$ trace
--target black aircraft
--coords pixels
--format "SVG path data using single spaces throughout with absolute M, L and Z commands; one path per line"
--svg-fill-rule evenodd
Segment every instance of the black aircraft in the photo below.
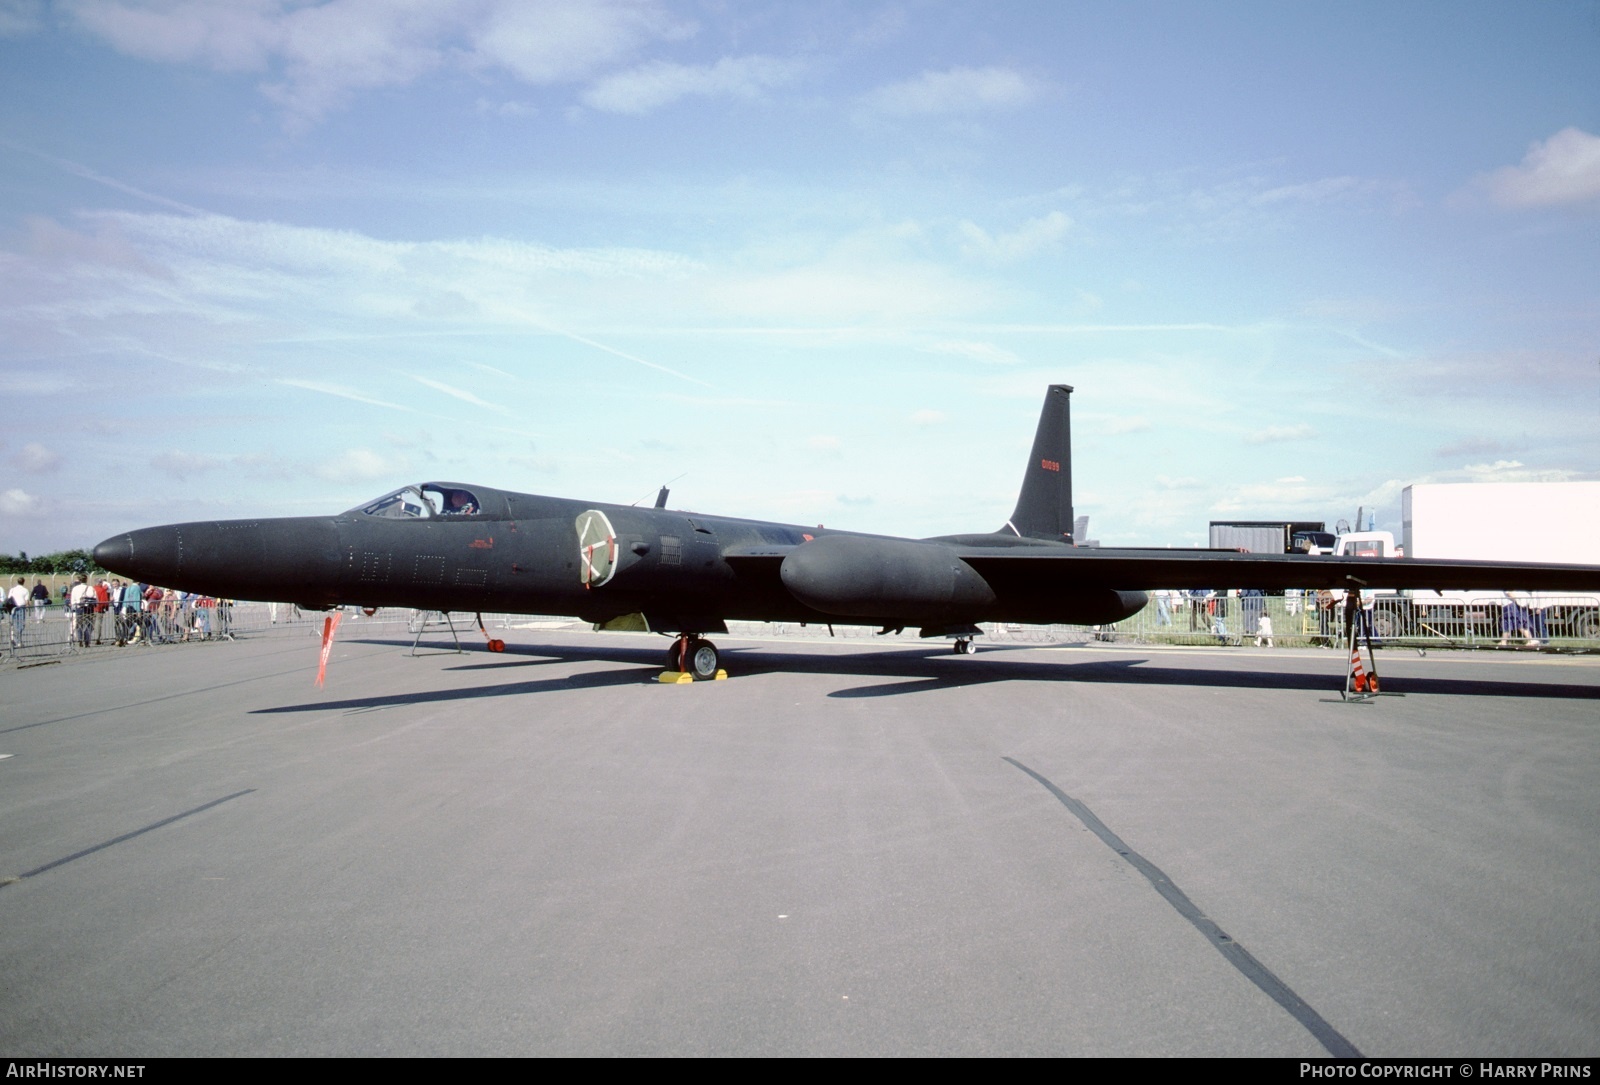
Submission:
M 1111 624 L 1146 606 L 1149 589 L 1413 588 L 1571 591 L 1600 589 L 1600 567 L 1254 554 L 1225 551 L 1079 547 L 1072 540 L 1069 385 L 1049 387 L 1014 513 L 999 531 L 913 540 L 667 510 L 664 489 L 654 508 L 598 504 L 441 482 L 408 486 L 334 516 L 197 522 L 137 530 L 102 541 L 93 553 L 100 566 L 130 578 L 215 596 L 293 602 L 306 609 L 397 606 L 440 611 L 573 615 L 602 627 L 644 629 L 677 635 L 667 667 L 706 679 L 718 670 L 718 652 L 703 635 L 727 632 L 726 620 L 871 625 L 889 632 L 917 626 L 925 637 L 953 637 L 956 653 L 972 653 L 979 622 Z

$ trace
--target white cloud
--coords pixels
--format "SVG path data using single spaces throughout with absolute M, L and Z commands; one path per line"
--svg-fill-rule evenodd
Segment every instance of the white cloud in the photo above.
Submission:
M 404 458 L 389 458 L 364 448 L 348 449 L 335 458 L 317 466 L 313 472 L 323 478 L 334 482 L 372 480 L 396 477 L 404 471 L 407 463 Z
M 1082 221 L 1112 216 L 1130 219 L 1196 241 L 1230 239 L 1262 231 L 1280 231 L 1299 216 L 1337 207 L 1364 212 L 1380 206 L 1396 212 L 1415 206 L 1418 201 L 1408 184 L 1346 176 L 1287 183 L 1272 177 L 1188 168 L 1128 178 L 1117 188 L 1067 196 Z M 1124 286 L 1139 289 L 1137 281 Z
M 169 63 L 198 62 L 220 71 L 257 71 L 265 69 L 271 56 L 285 47 L 284 23 L 290 14 L 282 3 L 266 0 L 235 2 L 228 0 L 182 0 L 163 4 L 86 0 L 67 0 L 61 8 L 86 31 L 103 39 L 119 51 L 137 58 Z
M 1270 443 L 1311 439 L 1317 436 L 1316 430 L 1308 424 L 1302 423 L 1294 425 L 1273 425 L 1247 435 L 1245 439 L 1248 444 L 1256 445 Z
M 976 68 L 958 67 L 942 71 L 929 71 L 911 79 L 879 87 L 865 96 L 861 103 L 867 113 L 887 117 L 899 117 L 971 114 L 1026 105 L 1037 97 L 1039 89 L 1031 79 L 1013 70 L 999 67 Z
M 476 107 L 480 113 L 485 113 L 508 118 L 519 118 L 535 116 L 539 113 L 538 107 L 530 103 L 512 100 L 503 101 L 498 103 L 485 98 L 480 98 L 476 103 Z
M 274 44 L 280 79 L 264 84 L 262 90 L 301 124 L 315 120 L 344 103 L 357 90 L 407 84 L 447 63 L 446 45 L 455 35 L 457 10 L 454 5 L 415 3 L 411 5 L 381 3 L 374 0 L 335 0 L 329 4 L 302 8 L 285 14 L 276 27 L 280 38 Z
M 72 389 L 77 386 L 75 381 L 59 374 L 49 374 L 34 372 L 16 372 L 7 374 L 0 374 L 0 395 L 45 396 L 58 394 Z
M 598 68 L 629 56 L 647 40 L 685 36 L 689 31 L 671 20 L 653 0 L 338 0 L 308 5 L 282 0 L 110 0 L 68 0 L 64 8 L 80 27 L 122 53 L 155 62 L 199 65 L 220 71 L 264 73 L 263 91 L 286 108 L 294 124 L 313 122 L 360 90 L 407 84 L 438 68 L 504 72 L 530 85 L 575 82 L 590 77 Z
M 174 449 L 156 455 L 150 461 L 150 467 L 183 481 L 193 475 L 216 469 L 224 465 L 226 461 L 220 457 L 183 450 Z
M 958 228 L 962 241 L 963 255 L 996 263 L 1004 263 L 1019 260 L 1056 244 L 1072 225 L 1072 219 L 1059 211 L 1052 211 L 1047 215 L 1027 221 L 1014 231 L 992 235 L 970 221 L 963 221 Z
M 1439 447 L 1433 450 L 1436 456 L 1445 459 L 1468 455 L 1499 455 L 1515 451 L 1512 445 L 1503 440 L 1476 435 L 1463 438 L 1451 444 Z
M 673 21 L 654 0 L 492 0 L 487 5 L 476 3 L 467 6 L 479 14 L 470 27 L 472 64 L 499 66 L 530 85 L 582 80 L 603 64 L 622 59 L 650 39 L 679 40 L 692 34 L 692 28 Z
M 1266 484 L 1243 485 L 1228 488 L 1211 507 L 1213 513 L 1254 517 L 1263 516 L 1301 516 L 1321 519 L 1324 509 L 1341 505 L 1340 498 L 1326 487 L 1313 485 L 1303 480 L 1282 479 Z
M 36 442 L 29 442 L 11 460 L 22 470 L 31 473 L 45 473 L 55 471 L 62 463 L 62 455 Z
M 839 437 L 831 435 L 815 435 L 807 438 L 806 443 L 807 447 L 817 450 L 828 451 L 836 451 L 842 447 L 842 443 Z
M 41 26 L 42 5 L 41 0 L 0 0 L 0 37 L 16 37 L 31 33 Z
M 209 215 L 94 213 L 80 216 L 90 227 L 84 233 L 54 225 L 29 237 L 32 252 L 0 255 L 0 294 L 13 304 L 0 313 L 0 337 L 50 336 L 83 350 L 85 328 L 112 328 L 110 321 L 138 319 L 143 353 L 168 361 L 216 357 L 216 348 L 235 352 L 241 333 L 258 341 L 317 343 L 322 350 L 344 352 L 352 340 L 458 329 L 468 317 L 474 334 L 554 334 L 687 382 L 706 382 L 551 323 L 543 314 L 560 312 L 565 321 L 610 320 L 617 311 L 682 313 L 682 304 L 723 305 L 728 298 L 768 293 L 759 279 L 738 268 L 715 272 L 676 254 L 640 250 L 564 249 L 497 238 L 431 242 L 391 242 L 348 231 L 312 229 Z M 397 410 L 410 400 L 320 379 L 272 376 L 283 385 Z M 127 339 L 107 331 L 103 349 L 120 353 L 130 349 Z M 353 322 L 376 322 L 353 334 L 319 334 L 320 329 L 351 328 Z M 916 287 L 917 275 L 882 278 Z M 955 299 L 942 294 L 929 303 L 948 309 Z M 773 298 L 792 304 L 796 298 L 773 287 Z M 662 294 L 679 280 L 688 280 L 677 295 Z M 723 275 L 737 280 L 736 288 L 724 289 Z M 243 373 L 254 367 L 229 364 Z
M 828 334 L 906 337 L 906 327 L 973 316 L 1007 303 L 997 284 L 956 273 L 927 256 L 925 238 L 902 226 L 868 228 L 825 245 L 731 251 L 703 261 L 665 250 L 565 249 L 501 237 L 395 242 L 361 233 L 207 216 L 97 211 L 79 216 L 76 230 L 50 224 L 43 243 L 0 255 L 0 337 L 40 355 L 63 350 L 123 358 L 132 351 L 163 366 L 209 367 L 227 385 L 251 378 L 395 411 L 420 410 L 423 392 L 407 374 L 449 378 L 417 355 L 358 374 L 342 364 L 346 359 L 373 358 L 372 341 L 436 336 L 557 336 L 638 368 L 710 388 L 697 372 L 673 368 L 634 344 L 636 330 L 734 322 Z M 1016 361 L 1008 352 L 984 343 L 937 343 L 933 350 L 991 363 Z M 451 381 L 493 403 L 472 380 Z
M 124 273 L 138 277 L 163 275 L 163 270 L 139 251 L 137 245 L 123 234 L 120 223 L 109 219 L 96 221 L 90 231 L 84 232 L 71 229 L 43 216 L 29 216 L 26 220 L 25 246 L 29 255 L 40 262 L 56 266 L 71 265 L 99 269 L 102 275 Z
M 1110 435 L 1120 435 L 1151 430 L 1152 425 L 1149 419 L 1143 416 L 1128 416 L 1107 419 L 1105 423 L 1105 432 Z
M 914 412 L 911 417 L 912 422 L 919 426 L 929 426 L 943 423 L 948 418 L 944 412 L 932 409 L 922 409 Z
M 631 249 L 565 249 L 492 237 L 428 242 L 392 242 L 353 232 L 236 219 L 220 215 L 188 216 L 109 212 L 83 214 L 90 231 L 82 234 L 43 219 L 31 221 L 30 247 L 54 262 L 80 264 L 86 278 L 101 279 L 106 264 L 145 278 L 163 277 L 180 286 L 189 306 L 195 299 L 220 296 L 261 300 L 290 290 L 325 300 L 331 283 L 361 284 L 360 295 L 377 301 L 385 315 L 399 315 L 399 291 L 409 291 L 403 305 L 408 314 L 476 315 L 475 307 L 493 299 L 483 292 L 492 284 L 494 294 L 544 275 L 610 278 L 621 276 L 655 279 L 688 273 L 698 265 L 676 254 Z M 163 286 L 163 297 L 175 293 Z
M 1320 179 L 1315 181 L 1280 186 L 1260 192 L 1250 198 L 1252 203 L 1263 204 L 1286 202 L 1321 203 L 1356 195 L 1367 194 L 1384 190 L 1377 182 L 1346 176 Z
M 31 516 L 40 510 L 41 504 L 38 497 L 16 487 L 0 492 L 0 512 L 10 516 Z
M 1462 470 L 1469 480 L 1475 482 L 1548 482 L 1567 481 L 1582 478 L 1581 473 L 1565 469 L 1549 469 L 1531 468 L 1517 460 L 1497 460 L 1490 463 L 1473 464 L 1465 465 Z
M 749 100 L 759 98 L 764 91 L 791 83 L 803 73 L 805 66 L 799 61 L 756 55 L 741 57 L 726 57 L 711 65 L 694 66 L 658 61 L 605 77 L 581 96 L 586 105 L 605 112 L 645 115 L 686 97 L 731 97 Z
M 958 279 L 937 264 L 896 258 L 884 253 L 861 253 L 855 259 L 842 252 L 806 265 L 761 273 L 731 274 L 708 294 L 706 303 L 755 321 L 866 322 L 881 325 L 903 325 L 908 322 L 969 313 L 985 308 L 994 303 L 994 291 L 986 285 Z
M 1496 203 L 1509 207 L 1550 207 L 1582 204 L 1600 201 L 1600 137 L 1569 126 L 1542 142 L 1534 142 L 1519 166 L 1507 166 L 1479 179 Z
M 646 277 L 682 275 L 699 266 L 681 255 L 653 250 L 616 248 L 558 249 L 542 245 L 490 237 L 464 241 L 431 243 L 427 248 L 436 248 L 442 253 L 485 268 L 501 271 L 531 274 L 553 272 L 568 272 L 597 277 L 623 275 Z
M 837 504 L 837 495 L 831 491 L 816 489 L 795 489 L 764 494 L 764 499 L 787 519 L 799 519 L 808 522 L 817 516 L 820 509 Z
M 1022 359 L 1012 352 L 989 343 L 951 340 L 937 342 L 920 347 L 924 352 L 951 354 L 994 365 L 1011 365 L 1020 364 Z
M 1104 308 L 1105 303 L 1103 298 L 1095 292 L 1079 289 L 1074 291 L 1077 302 L 1077 311 L 1087 314 L 1096 312 Z

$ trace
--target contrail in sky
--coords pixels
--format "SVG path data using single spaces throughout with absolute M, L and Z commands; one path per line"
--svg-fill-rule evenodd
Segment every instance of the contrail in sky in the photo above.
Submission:
M 196 216 L 207 216 L 214 213 L 206 210 L 139 189 L 133 186 L 98 173 L 87 166 L 48 154 L 0 137 L 0 144 L 19 152 L 31 155 L 56 166 L 65 172 L 97 183 L 140 199 Z

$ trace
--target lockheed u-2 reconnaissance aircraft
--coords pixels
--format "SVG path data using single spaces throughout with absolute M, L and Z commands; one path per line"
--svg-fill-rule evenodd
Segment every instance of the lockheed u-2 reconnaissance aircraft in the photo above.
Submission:
M 708 679 L 718 670 L 718 652 L 703 634 L 727 632 L 727 619 L 881 626 L 885 632 L 918 626 L 924 637 L 953 637 L 956 653 L 972 653 L 979 622 L 1108 624 L 1133 615 L 1146 605 L 1150 588 L 1414 588 L 1555 591 L 1600 589 L 1600 567 L 1253 554 L 1216 551 L 1077 547 L 1072 540 L 1069 385 L 1051 385 L 1047 393 L 1015 511 L 999 531 L 913 540 L 672 511 L 656 508 L 595 504 L 452 483 L 410 485 L 336 516 L 201 522 L 141 529 L 107 539 L 93 553 L 101 567 L 139 580 L 217 596 L 291 602 L 308 609 L 394 606 L 443 611 L 572 615 L 594 623 L 677 634 L 667 668 Z

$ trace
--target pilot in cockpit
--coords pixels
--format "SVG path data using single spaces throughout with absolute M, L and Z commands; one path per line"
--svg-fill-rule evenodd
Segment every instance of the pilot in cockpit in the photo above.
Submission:
M 444 505 L 443 515 L 450 516 L 458 516 L 475 515 L 479 510 L 472 494 L 464 490 L 456 489 L 448 492 Z

